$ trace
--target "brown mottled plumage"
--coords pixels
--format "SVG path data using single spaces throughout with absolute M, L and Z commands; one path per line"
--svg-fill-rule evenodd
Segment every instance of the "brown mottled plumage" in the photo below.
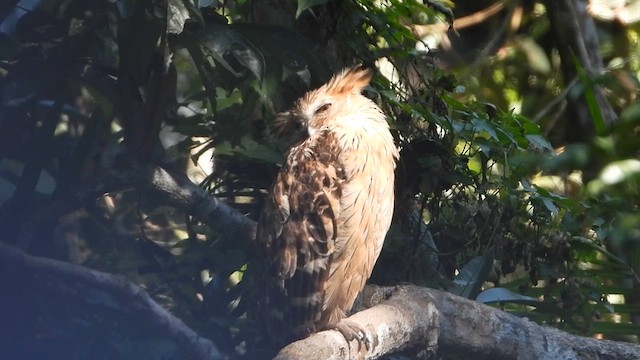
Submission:
M 393 189 L 395 163 L 398 153 L 384 116 L 376 104 L 361 94 L 362 89 L 369 84 L 372 73 L 361 67 L 354 67 L 334 76 L 327 84 L 304 95 L 291 110 L 278 117 L 276 130 L 285 133 L 292 133 L 302 129 L 306 136 L 288 152 L 286 160 L 278 175 L 259 222 L 257 241 L 262 249 L 266 265 L 262 283 L 261 314 L 267 335 L 280 343 L 292 341 L 323 329 L 338 328 L 347 337 L 350 330 L 340 322 L 350 310 L 356 297 L 369 277 L 380 251 L 392 218 L 394 198 Z

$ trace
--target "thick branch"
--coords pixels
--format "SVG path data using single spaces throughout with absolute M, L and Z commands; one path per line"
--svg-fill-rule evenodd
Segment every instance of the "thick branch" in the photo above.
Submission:
M 190 181 L 184 174 L 173 174 L 160 167 L 144 168 L 144 179 L 140 185 L 153 192 L 155 196 L 168 205 L 178 208 L 194 216 L 216 231 L 221 238 L 241 241 L 249 243 L 255 238 L 256 223 L 229 205 L 213 196 L 206 191 Z
M 80 284 L 105 291 L 122 300 L 123 306 L 135 310 L 134 312 L 166 333 L 190 354 L 190 358 L 197 359 L 226 359 L 211 341 L 200 336 L 182 321 L 174 316 L 153 300 L 143 289 L 121 277 L 93 270 L 73 264 L 52 259 L 30 256 L 18 249 L 0 242 L 0 273 L 10 276 L 10 274 L 43 274 L 66 282 Z
M 481 359 L 623 359 L 640 358 L 640 347 L 632 344 L 588 338 L 572 335 L 553 328 L 545 327 L 494 308 L 441 291 L 413 286 L 390 288 L 368 286 L 365 290 L 365 297 L 390 298 L 374 307 L 353 315 L 350 320 L 356 322 L 366 329 L 370 338 L 375 334 L 377 338 L 366 358 L 374 359 L 390 351 L 413 349 L 423 357 L 429 358 L 437 351 L 442 354 Z M 342 335 L 335 331 L 324 331 L 285 347 L 278 355 L 276 359 L 304 359 L 315 358 L 338 359 L 358 358 L 357 347 L 352 345 L 350 350 Z
M 371 340 L 371 349 L 366 355 L 366 359 L 374 359 L 386 354 L 389 354 L 417 346 L 433 354 L 437 351 L 438 335 L 441 318 L 433 303 L 425 297 L 411 298 L 403 295 L 403 288 L 392 289 L 368 286 L 361 297 L 384 300 L 389 294 L 394 293 L 388 300 L 378 305 L 352 315 L 349 320 L 358 323 L 367 332 L 366 337 Z M 344 337 L 337 331 L 332 330 L 321 332 L 302 340 L 293 343 L 282 349 L 275 359 L 279 360 L 308 359 L 356 359 L 361 358 L 357 345 L 347 343 Z

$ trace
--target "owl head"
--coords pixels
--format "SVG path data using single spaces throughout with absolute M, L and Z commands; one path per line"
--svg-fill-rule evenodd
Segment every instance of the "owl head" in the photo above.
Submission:
M 379 115 L 380 111 L 376 104 L 361 94 L 362 90 L 368 85 L 372 77 L 372 71 L 360 65 L 348 68 L 333 76 L 329 82 L 314 90 L 309 91 L 297 101 L 291 109 L 278 115 L 272 126 L 272 133 L 278 137 L 288 139 L 294 139 L 298 141 L 313 135 L 319 130 L 326 126 L 345 124 L 351 122 L 366 121 L 369 113 L 373 111 Z

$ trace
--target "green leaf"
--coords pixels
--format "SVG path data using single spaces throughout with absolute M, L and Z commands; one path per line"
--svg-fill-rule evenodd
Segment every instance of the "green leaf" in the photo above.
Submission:
M 310 8 L 316 6 L 328 3 L 330 1 L 328 0 L 298 0 L 298 4 L 296 14 L 296 20 L 301 14 L 301 13 Z
M 584 94 L 589 111 L 593 119 L 594 127 L 597 135 L 603 135 L 605 131 L 604 119 L 600 110 L 600 106 L 597 102 L 595 91 L 595 87 L 593 79 L 588 78 L 586 73 L 578 60 L 574 55 L 574 64 L 576 68 L 579 79 L 584 91 Z
M 556 156 L 552 157 L 543 164 L 543 169 L 548 172 L 567 171 L 581 168 L 587 165 L 591 160 L 590 149 L 588 145 L 582 144 L 573 144 L 566 147 L 564 152 L 561 153 Z
M 204 48 L 209 51 L 204 53 L 212 57 L 215 61 L 224 67 L 233 75 L 239 77 L 241 74 L 235 71 L 231 64 L 224 58 L 233 57 L 254 75 L 259 81 L 263 77 L 265 65 L 265 59 L 262 53 L 250 40 L 246 38 L 232 27 L 227 25 L 210 24 L 199 32 L 197 34 L 198 39 L 205 45 Z
M 528 64 L 532 70 L 541 74 L 547 74 L 551 71 L 552 67 L 548 57 L 544 49 L 540 46 L 536 40 L 528 36 L 518 36 L 515 40 L 515 44 L 526 56 Z
M 271 163 L 276 164 L 282 164 L 284 158 L 279 153 L 247 137 L 243 137 L 241 140 L 241 147 L 237 148 L 236 152 L 244 155 L 250 158 L 261 160 Z
M 218 156 L 224 155 L 231 156 L 235 153 L 234 152 L 232 144 L 228 141 L 224 141 L 216 146 L 215 149 L 215 154 Z
M 525 136 L 529 141 L 532 144 L 541 149 L 550 150 L 548 151 L 553 151 L 553 147 L 545 137 L 541 135 L 525 135 Z
M 624 268 L 629 268 L 625 261 L 609 251 L 604 247 L 596 243 L 591 239 L 581 236 L 573 236 L 571 239 L 572 243 L 584 245 L 592 249 L 600 252 L 605 255 L 611 260 L 615 262 L 615 264 Z
M 499 287 L 495 287 L 483 291 L 476 297 L 476 301 L 483 303 L 501 302 L 502 303 L 514 303 L 535 306 L 542 302 L 535 298 L 518 294 L 507 289 Z
M 512 144 L 519 147 L 519 143 L 518 139 L 522 137 L 518 134 L 514 134 L 508 127 L 504 126 L 496 127 L 496 131 L 501 134 Z
M 269 60 L 269 64 L 265 64 L 265 70 L 278 66 L 282 66 L 282 80 L 286 81 L 291 76 L 297 77 L 301 80 L 308 86 L 319 86 L 331 76 L 328 65 L 322 61 L 322 54 L 313 49 L 313 47 L 309 40 L 297 33 L 289 30 L 274 26 L 241 23 L 230 25 L 231 27 L 254 45 L 264 56 L 264 58 Z M 312 73 L 314 77 L 310 83 Z
M 475 118 L 471 120 L 471 123 L 476 131 L 479 132 L 485 131 L 492 139 L 498 140 L 498 136 L 494 127 L 494 126 L 487 121 L 479 118 Z
M 558 211 L 558 209 L 557 207 L 550 198 L 544 197 L 539 197 L 546 208 L 553 216 L 557 215 Z
M 234 89 L 230 94 L 225 94 L 224 90 L 220 88 L 216 88 L 217 100 L 217 110 L 222 111 L 234 105 L 241 105 L 243 100 L 242 96 L 242 92 L 238 89 Z
M 466 298 L 472 299 L 476 297 L 491 271 L 493 266 L 494 256 L 494 251 L 493 247 L 489 247 L 482 256 L 477 257 L 473 259 L 463 267 L 455 278 L 453 282 L 456 286 L 451 292 Z

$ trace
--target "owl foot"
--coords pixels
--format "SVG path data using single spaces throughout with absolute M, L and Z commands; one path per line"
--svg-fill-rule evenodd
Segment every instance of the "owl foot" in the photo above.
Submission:
M 371 339 L 367 338 L 367 334 L 364 330 L 363 327 L 356 323 L 345 319 L 343 319 L 336 325 L 334 329 L 338 331 L 342 334 L 349 344 L 354 340 L 356 340 L 358 344 L 358 353 L 361 353 L 363 343 L 367 351 L 371 350 Z

